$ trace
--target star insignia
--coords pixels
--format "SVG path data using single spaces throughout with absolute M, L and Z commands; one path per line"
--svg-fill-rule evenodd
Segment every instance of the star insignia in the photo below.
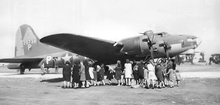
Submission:
M 62 58 L 64 61 L 64 63 L 69 62 L 70 62 L 71 55 L 70 57 L 67 52 L 66 55 L 63 57 Z

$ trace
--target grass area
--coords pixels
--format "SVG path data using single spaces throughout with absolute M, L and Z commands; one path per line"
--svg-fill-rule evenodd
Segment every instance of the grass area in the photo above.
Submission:
M 99 104 L 159 104 L 168 104 L 166 105 L 175 104 L 205 104 L 203 105 L 212 104 L 216 105 L 220 104 L 220 79 L 216 78 L 217 79 L 206 79 L 196 78 L 184 79 L 179 87 L 158 89 L 148 89 L 140 88 L 134 89 L 127 86 L 99 86 L 81 89 L 63 89 L 60 87 L 62 83 L 61 81 L 57 81 L 49 82 L 51 81 L 42 82 L 38 79 L 30 78 L 21 78 L 17 79 L 9 78 L 0 78 L 0 104 L 43 104 L 90 104 L 94 105 Z

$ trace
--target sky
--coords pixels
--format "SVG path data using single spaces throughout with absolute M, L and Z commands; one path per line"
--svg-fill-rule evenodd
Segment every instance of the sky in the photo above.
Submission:
M 80 34 L 86 36 L 98 38 L 107 40 L 118 41 L 124 38 L 140 35 L 139 33 L 149 30 L 153 30 L 155 32 L 166 32 L 173 34 L 194 35 L 202 39 L 202 44 L 196 49 L 199 51 L 204 51 L 206 59 L 213 53 L 220 53 L 220 6 L 220 0 L 0 0 L 0 58 L 14 57 L 15 35 L 19 25 L 26 24 L 30 25 L 38 36 L 40 38 L 48 35 L 62 32 Z

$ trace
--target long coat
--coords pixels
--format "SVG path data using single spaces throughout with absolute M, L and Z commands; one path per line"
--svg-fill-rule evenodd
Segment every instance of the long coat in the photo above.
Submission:
M 64 81 L 70 81 L 71 77 L 71 65 L 70 64 L 66 64 L 63 68 L 63 77 Z
M 138 64 L 138 69 L 139 75 L 139 79 L 144 79 L 144 65 L 145 64 L 142 63 Z
M 174 82 L 175 78 L 174 80 L 174 70 L 173 69 L 169 69 L 168 73 L 167 71 L 169 81 L 170 81 Z
M 122 71 L 122 67 L 120 66 L 116 66 L 114 70 L 115 70 L 115 78 L 116 80 L 120 80 L 121 79 Z
M 72 73 L 73 82 L 74 82 L 78 83 L 80 80 L 80 74 L 79 73 L 80 69 L 80 65 L 79 64 L 75 64 L 73 68 L 73 75 Z
M 155 74 L 157 78 L 158 81 L 160 82 L 164 80 L 163 69 L 165 69 L 161 66 L 156 66 L 155 69 Z
M 86 79 L 85 71 L 85 67 L 82 63 L 80 66 L 81 66 L 80 69 L 80 81 L 85 81 Z

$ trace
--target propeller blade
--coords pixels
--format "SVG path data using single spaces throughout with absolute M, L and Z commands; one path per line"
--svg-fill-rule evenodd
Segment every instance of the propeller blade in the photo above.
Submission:
M 167 43 L 164 41 L 164 43 L 162 44 L 164 48 L 165 54 L 166 52 L 166 54 L 168 61 L 170 57 L 169 56 L 169 51 L 171 48 L 171 46 Z
M 154 38 L 155 35 L 153 34 L 151 41 L 152 42 L 153 42 Z M 154 43 L 152 43 L 152 44 L 153 44 Z
M 150 50 L 151 54 L 152 61 L 154 64 L 154 57 L 153 48 L 152 46 Z
M 170 56 L 169 58 L 169 51 L 166 51 L 167 58 L 169 61 Z

